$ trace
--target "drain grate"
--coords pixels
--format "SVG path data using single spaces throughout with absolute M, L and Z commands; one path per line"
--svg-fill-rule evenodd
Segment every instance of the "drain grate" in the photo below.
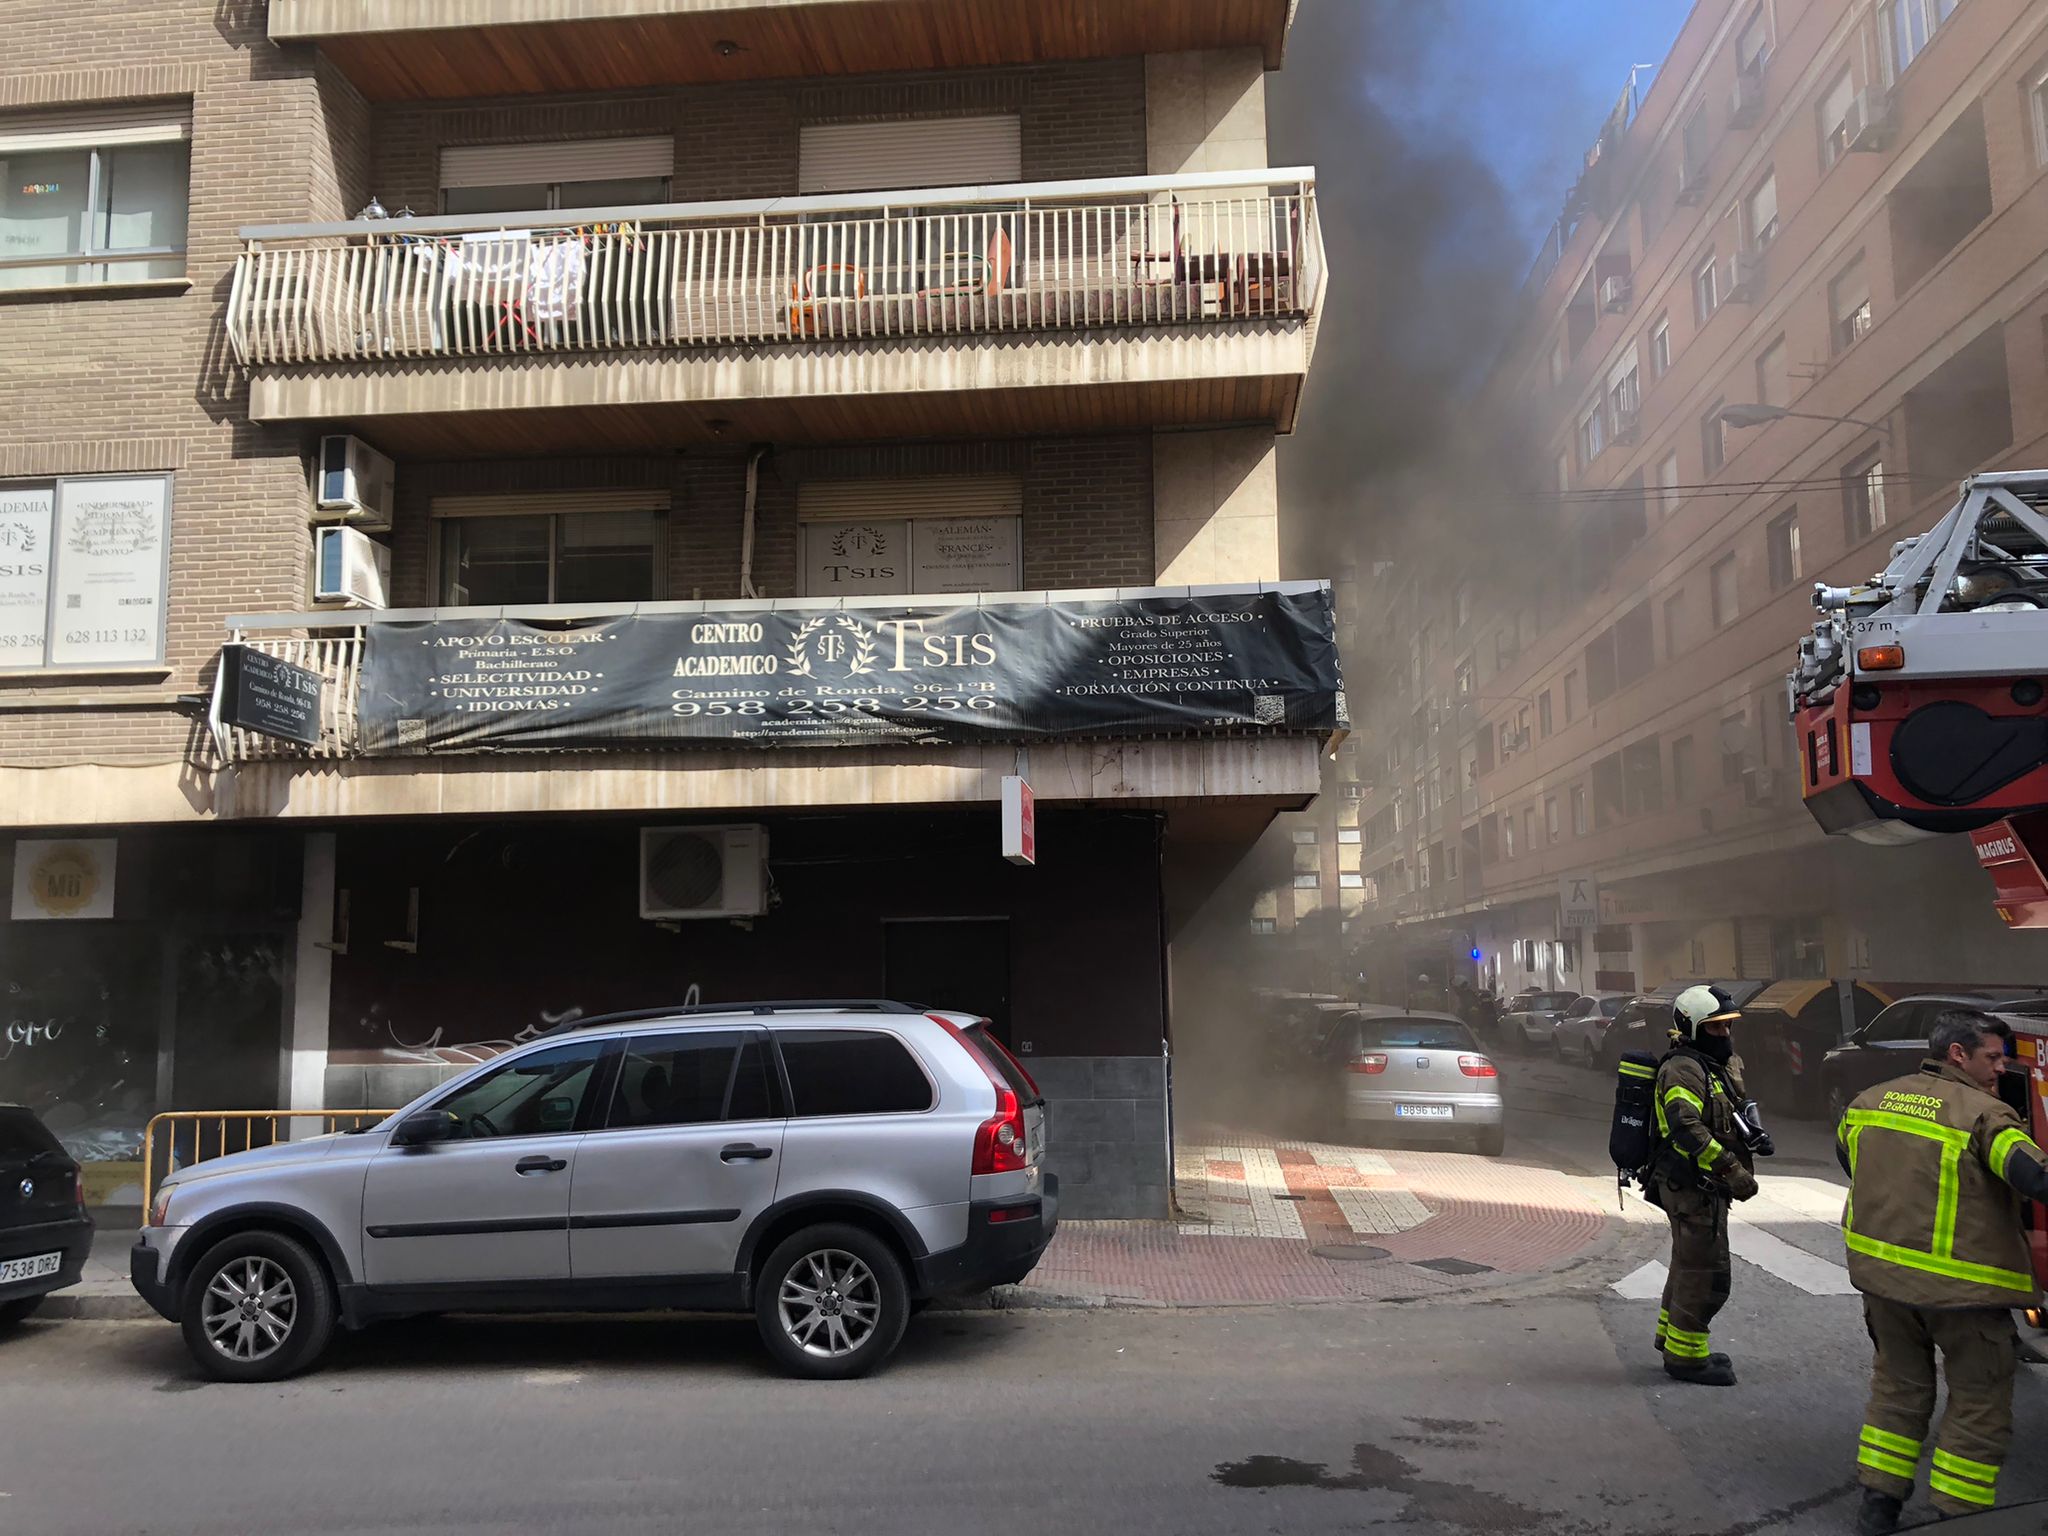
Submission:
M 1438 1258 L 1412 1262 L 1417 1266 L 1448 1275 L 1469 1275 L 1493 1272 L 1493 1266 L 1457 1258 Z
M 1333 1261 L 1365 1261 L 1385 1259 L 1390 1256 L 1390 1251 L 1384 1248 L 1363 1244 L 1335 1244 L 1315 1247 L 1311 1250 L 1314 1256 Z
M 1302 1202 L 1308 1198 L 1306 1194 L 1286 1192 L 1276 1192 L 1272 1198 L 1282 1201 Z

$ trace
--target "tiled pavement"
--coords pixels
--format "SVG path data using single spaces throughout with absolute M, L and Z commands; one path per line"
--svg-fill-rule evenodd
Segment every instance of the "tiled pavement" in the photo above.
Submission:
M 1208 1131 L 1182 1145 L 1175 1162 L 1178 1222 L 1065 1222 L 1036 1272 L 1003 1299 L 1015 1304 L 1184 1305 L 1346 1299 L 1405 1299 L 1482 1288 L 1562 1266 L 1604 1238 L 1607 1222 L 1578 1179 L 1548 1169 L 1471 1156 L 1421 1151 L 1367 1152 L 1317 1143 Z

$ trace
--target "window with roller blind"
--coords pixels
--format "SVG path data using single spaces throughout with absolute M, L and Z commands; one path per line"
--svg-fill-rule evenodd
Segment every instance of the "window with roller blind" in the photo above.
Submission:
M 0 290 L 116 284 L 177 278 L 185 276 L 191 122 L 190 105 L 159 102 L 31 114 L 0 114 Z
M 451 606 L 492 606 L 551 603 L 612 603 L 662 600 L 666 595 L 666 530 L 670 501 L 667 491 L 634 489 L 513 495 L 465 495 L 434 498 L 431 510 L 439 531 L 439 602 Z
M 670 198 L 674 151 L 673 138 L 666 136 L 526 143 L 455 146 L 442 150 L 440 180 L 443 211 L 449 214 L 594 209 L 664 203 Z
M 916 478 L 805 482 L 799 489 L 802 595 L 815 597 L 1016 591 L 1021 588 L 1021 479 L 1005 475 L 965 475 Z

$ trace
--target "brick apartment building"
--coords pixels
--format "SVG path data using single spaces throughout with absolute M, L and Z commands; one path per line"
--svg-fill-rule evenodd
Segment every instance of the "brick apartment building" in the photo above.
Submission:
M 1394 548 L 1360 580 L 1359 761 L 1335 808 L 1357 889 L 1349 945 L 1386 986 L 1455 965 L 1501 983 L 1630 990 L 1685 976 L 1820 977 L 1991 983 L 2048 981 L 2048 945 L 2000 926 L 1966 842 L 1883 850 L 1822 838 L 1803 809 L 1782 680 L 1811 615 L 1812 582 L 1862 580 L 1884 565 L 1894 540 L 1932 525 L 1967 472 L 2048 463 L 2048 8 L 2010 0 L 1700 0 L 1654 78 L 1632 77 L 1525 288 L 1520 322 L 1488 387 L 1495 401 L 1524 401 L 1537 461 L 1519 478 L 1462 489 L 1497 503 L 1498 541 L 1457 558 Z M 1566 922 L 1559 884 L 1584 878 L 1592 922 Z
M 132 1185 L 137 1132 L 161 1108 L 398 1105 L 457 1067 L 580 1011 L 753 996 L 907 996 L 988 1011 L 1049 1093 L 1072 1214 L 1163 1214 L 1169 1177 L 1165 1064 L 1180 924 L 1278 811 L 1307 803 L 1337 709 L 1327 587 L 1280 581 L 1275 436 L 1292 430 L 1324 293 L 1312 170 L 1268 166 L 1263 77 L 1281 64 L 1292 0 L 1084 0 L 1054 8 L 931 0 L 119 0 L 91 9 L 16 0 L 0 75 L 0 882 L 0 975 L 8 1005 L 0 1095 L 41 1105 L 113 1197 Z M 1315 687 L 1208 711 L 1138 685 L 1107 717 L 1059 702 L 1148 657 L 1176 678 L 1244 670 L 1233 631 L 1296 649 Z M 1012 775 L 1037 791 L 1039 863 L 1005 862 L 998 804 Z M 924 727 L 913 716 L 999 710 L 1020 730 Z M 661 661 L 625 679 L 589 661 L 605 641 Z

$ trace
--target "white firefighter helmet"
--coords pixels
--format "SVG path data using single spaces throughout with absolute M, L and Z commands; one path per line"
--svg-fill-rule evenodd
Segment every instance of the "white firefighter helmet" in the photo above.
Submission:
M 1686 988 L 1675 1000 L 1673 1006 L 1673 1023 L 1675 1031 L 1684 1039 L 1695 1040 L 1702 1025 L 1719 1020 L 1733 1021 L 1739 1016 L 1729 995 L 1718 988 L 1702 984 Z

